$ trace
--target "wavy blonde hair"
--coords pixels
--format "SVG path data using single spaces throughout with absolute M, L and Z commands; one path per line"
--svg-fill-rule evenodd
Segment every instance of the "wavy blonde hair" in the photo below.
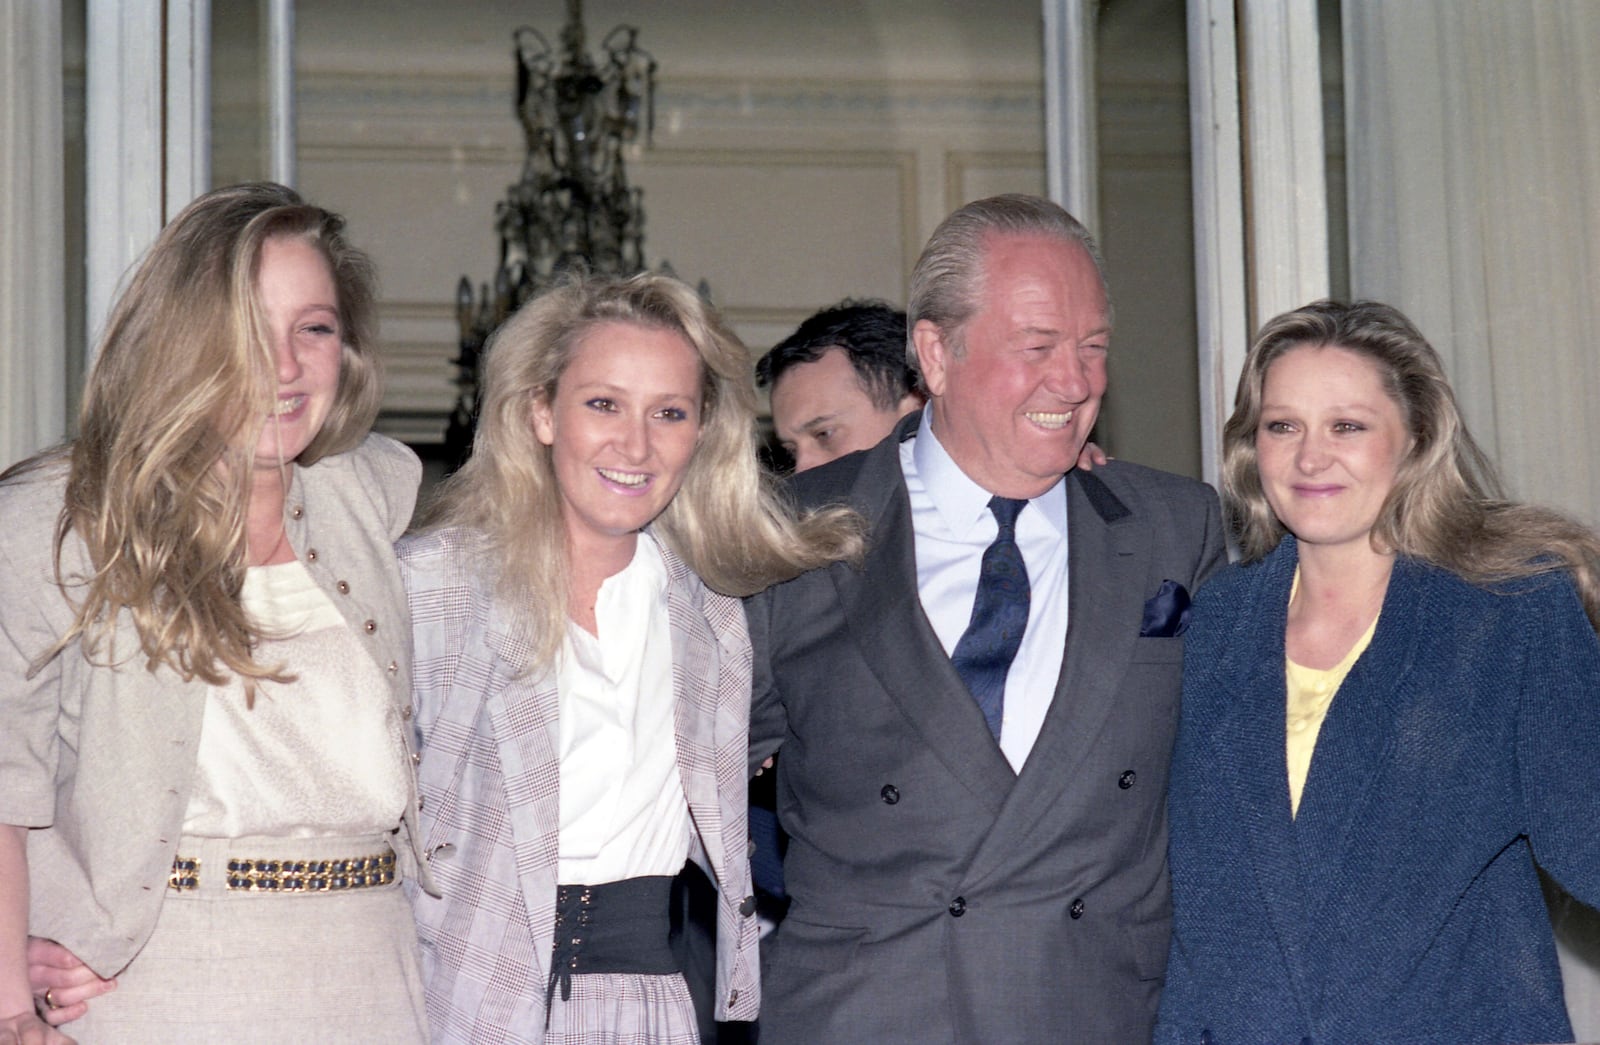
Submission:
M 1223 504 L 1245 562 L 1259 559 L 1275 548 L 1287 531 L 1270 508 L 1262 486 L 1255 443 L 1266 376 L 1274 361 L 1298 347 L 1338 347 L 1374 362 L 1388 396 L 1398 405 L 1412 441 L 1371 533 L 1374 545 L 1438 565 L 1475 584 L 1486 586 L 1563 569 L 1573 576 L 1591 623 L 1600 629 L 1600 541 L 1593 531 L 1551 510 L 1506 500 L 1494 467 L 1467 430 L 1437 353 L 1405 315 L 1388 305 L 1367 301 L 1345 304 L 1323 300 L 1275 317 L 1263 326 L 1249 352 L 1238 385 L 1235 408 L 1224 429 Z
M 230 673 L 251 683 L 282 674 L 251 661 L 257 634 L 238 601 L 247 561 L 245 522 L 251 453 L 276 393 L 276 367 L 257 280 L 262 246 L 269 239 L 294 236 L 318 248 L 335 278 L 343 343 L 338 392 L 327 420 L 297 461 L 304 465 L 356 446 L 373 425 L 381 393 L 374 349 L 374 280 L 371 262 L 345 240 L 343 218 L 305 202 L 289 188 L 263 182 L 219 189 L 199 197 L 168 224 L 140 263 L 110 316 L 86 385 L 76 440 L 52 454 L 69 459 L 69 475 L 55 542 L 56 581 L 80 597 L 72 627 L 34 669 L 79 638 L 88 657 L 98 656 L 125 610 L 130 616 L 149 670 L 165 663 L 183 677 L 222 685 Z M 93 574 L 84 578 L 61 577 L 62 546 L 73 534 L 84 543 Z M 11 471 L 38 467 L 42 455 Z
M 798 516 L 785 493 L 757 461 L 757 401 L 749 352 L 696 291 L 673 277 L 646 273 L 625 279 L 576 276 L 522 306 L 490 339 L 485 358 L 481 411 L 470 459 L 444 483 L 425 516 L 424 528 L 457 526 L 476 532 L 497 572 L 499 596 L 528 610 L 533 669 L 549 664 L 558 653 L 569 614 L 569 567 L 560 490 L 549 447 L 537 440 L 531 420 L 534 403 L 552 398 L 574 352 L 587 333 L 600 324 L 621 322 L 678 333 L 694 348 L 702 363 L 701 435 L 678 492 L 653 524 L 653 531 L 715 592 L 742 597 L 817 566 L 861 556 L 863 523 L 853 511 L 832 507 Z

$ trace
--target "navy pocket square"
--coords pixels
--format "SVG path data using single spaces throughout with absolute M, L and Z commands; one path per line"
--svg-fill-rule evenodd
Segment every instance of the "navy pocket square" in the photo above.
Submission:
M 1182 585 L 1168 578 L 1162 584 L 1158 592 L 1145 602 L 1139 636 L 1144 637 L 1180 637 L 1188 627 L 1191 601 L 1188 593 Z

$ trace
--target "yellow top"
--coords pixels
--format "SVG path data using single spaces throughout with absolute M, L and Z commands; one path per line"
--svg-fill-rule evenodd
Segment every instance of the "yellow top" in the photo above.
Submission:
M 1376 615 L 1363 634 L 1337 665 L 1328 669 L 1314 669 L 1300 665 L 1285 656 L 1287 687 L 1287 714 L 1286 747 L 1288 779 L 1292 816 L 1297 813 L 1320 728 L 1334 697 L 1349 671 L 1369 645 L 1375 632 L 1377 621 Z M 1299 586 L 1299 573 L 1297 568 L 1290 594 L 1291 602 Z

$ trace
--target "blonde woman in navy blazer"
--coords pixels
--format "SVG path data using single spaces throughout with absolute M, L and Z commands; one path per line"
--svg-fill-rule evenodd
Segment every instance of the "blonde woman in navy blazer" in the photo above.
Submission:
M 683 866 L 634 857 L 624 878 L 563 883 L 564 786 L 600 775 L 627 779 L 658 745 L 672 744 L 675 769 L 662 787 L 669 801 L 645 828 L 687 848 L 719 890 L 716 1014 L 719 1019 L 752 1020 L 759 1004 L 757 930 L 749 872 L 745 815 L 751 652 L 739 596 L 859 549 L 858 522 L 838 509 L 796 521 L 765 484 L 754 447 L 755 392 L 749 355 L 695 291 L 673 278 L 645 274 L 629 280 L 573 280 L 528 303 L 496 334 L 487 356 L 482 412 L 471 459 L 450 481 L 424 532 L 399 547 L 413 617 L 425 846 L 441 892 L 414 895 L 434 1039 L 453 1042 L 693 1043 L 699 1039 L 686 984 L 666 954 L 668 912 L 663 881 Z M 615 751 L 563 758 L 569 672 L 583 647 L 632 656 L 606 611 L 608 585 L 647 576 L 656 579 L 629 597 L 671 646 L 641 678 L 635 721 L 655 708 L 671 716 L 670 736 L 631 731 Z M 685 802 L 687 838 L 673 838 Z
M 1502 500 L 1491 469 L 1463 427 L 1437 355 L 1405 317 L 1386 305 L 1319 302 L 1269 321 L 1250 352 L 1225 436 L 1224 497 L 1244 558 L 1198 594 L 1188 635 L 1182 714 L 1170 786 L 1174 935 L 1156 1036 L 1158 1043 L 1500 1043 L 1572 1041 L 1555 950 L 1534 860 L 1582 901 L 1600 903 L 1600 657 L 1596 537 L 1554 513 Z M 1329 691 L 1289 707 L 1287 675 L 1308 672 Z M 1322 670 L 1347 666 L 1342 685 Z

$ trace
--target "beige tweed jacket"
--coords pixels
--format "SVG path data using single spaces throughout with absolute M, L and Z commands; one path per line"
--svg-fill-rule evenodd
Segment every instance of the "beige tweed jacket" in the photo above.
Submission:
M 146 670 L 131 623 L 117 629 L 111 665 L 91 663 L 74 644 L 29 676 L 30 665 L 71 626 L 70 584 L 65 592 L 54 581 L 53 535 L 64 497 L 65 461 L 49 462 L 0 486 L 0 823 L 29 827 L 30 932 L 61 941 L 103 977 L 118 974 L 135 955 L 154 929 L 187 807 L 201 733 L 207 685 L 201 679 L 186 682 L 168 667 Z M 358 449 L 292 470 L 285 525 L 292 546 L 390 682 L 396 732 L 409 735 L 410 631 L 392 543 L 409 522 L 422 469 L 414 454 L 394 441 L 372 434 Z M 419 868 L 413 785 L 397 850 L 407 879 Z M 62 575 L 69 580 L 89 568 L 82 543 L 70 538 L 62 548 Z
M 430 1021 L 436 1042 L 540 1042 L 553 942 L 559 820 L 558 698 L 553 676 L 523 672 L 530 655 L 521 616 L 494 597 L 494 564 L 483 562 L 472 533 L 448 529 L 402 540 L 399 550 L 415 635 L 414 693 L 422 742 L 423 835 L 439 898 L 413 889 Z M 759 1004 L 757 928 L 750 882 L 746 820 L 746 762 L 752 655 L 740 601 L 710 592 L 677 556 L 663 547 L 668 573 L 668 610 L 673 643 L 676 740 L 681 778 L 696 830 L 690 853 L 718 886 L 717 1018 L 752 1020 Z

